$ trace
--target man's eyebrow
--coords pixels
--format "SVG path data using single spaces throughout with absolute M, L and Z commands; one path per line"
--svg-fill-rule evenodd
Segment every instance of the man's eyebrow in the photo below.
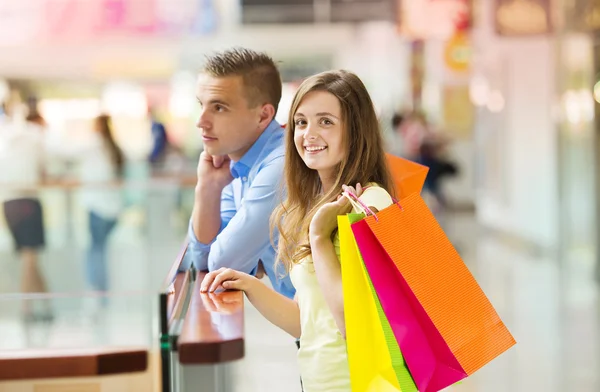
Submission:
M 226 102 L 222 100 L 218 99 L 213 99 L 209 101 L 208 104 L 218 104 L 228 106 L 230 105 Z M 197 101 L 200 102 L 201 102 L 200 98 L 198 97 L 196 97 Z
M 226 106 L 228 106 L 230 105 L 226 102 L 222 100 L 218 99 L 213 99 L 209 101 L 209 104 L 218 104 Z

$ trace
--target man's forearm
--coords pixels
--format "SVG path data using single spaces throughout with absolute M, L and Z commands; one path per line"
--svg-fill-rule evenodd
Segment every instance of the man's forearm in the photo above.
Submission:
M 221 225 L 221 213 L 220 209 L 221 199 L 221 191 L 201 185 L 197 185 L 195 192 L 195 197 L 194 206 L 192 214 L 192 224 L 195 236 L 199 242 L 206 244 L 212 242 L 217 235 Z

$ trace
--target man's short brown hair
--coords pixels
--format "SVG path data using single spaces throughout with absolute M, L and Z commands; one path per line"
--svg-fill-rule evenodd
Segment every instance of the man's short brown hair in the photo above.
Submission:
M 206 73 L 214 77 L 241 76 L 243 81 L 246 92 L 246 97 L 250 106 L 257 106 L 267 103 L 272 104 L 277 112 L 282 93 L 282 83 L 280 74 L 275 63 L 271 57 L 264 53 L 260 53 L 246 48 L 233 48 L 207 57 L 202 72 Z

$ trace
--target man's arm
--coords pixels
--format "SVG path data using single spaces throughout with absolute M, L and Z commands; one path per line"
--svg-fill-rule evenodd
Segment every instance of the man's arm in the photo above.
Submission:
M 196 229 L 194 229 L 195 224 L 201 227 L 204 223 L 201 221 L 195 221 L 194 214 L 192 214 L 188 230 L 189 244 L 188 250 L 189 254 L 188 256 L 194 263 L 197 269 L 202 270 L 208 270 L 208 257 L 212 243 L 214 243 L 215 238 L 207 243 L 203 243 L 199 241 L 196 235 Z M 218 231 L 219 233 L 227 225 L 236 212 L 235 204 L 232 185 L 230 184 L 225 187 L 220 195 L 220 206 L 216 211 L 220 213 L 220 219 Z M 200 200 L 195 200 L 195 206 L 199 201 Z M 184 265 L 184 269 L 188 267 Z
M 221 225 L 221 212 L 220 208 L 222 191 L 230 184 L 233 179 L 230 170 L 230 161 L 228 157 L 222 156 L 212 156 L 204 151 L 200 155 L 198 166 L 198 181 L 195 190 L 195 197 L 194 206 L 192 214 L 192 225 L 193 231 L 198 242 L 205 244 L 211 243 L 219 232 Z
M 260 170 L 246 193 L 239 209 L 224 227 L 210 246 L 207 264 L 210 271 L 225 267 L 248 273 L 252 272 L 256 267 L 261 255 L 270 244 L 270 232 L 269 221 L 271 213 L 279 202 L 278 198 L 279 188 L 283 171 L 283 158 L 279 157 Z

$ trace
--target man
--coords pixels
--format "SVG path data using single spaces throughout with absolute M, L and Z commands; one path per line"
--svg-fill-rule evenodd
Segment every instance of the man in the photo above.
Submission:
M 202 134 L 204 149 L 200 157 L 197 171 L 198 180 L 195 192 L 195 201 L 189 228 L 191 259 L 199 270 L 213 270 L 226 267 L 249 273 L 260 273 L 263 267 L 275 290 L 291 298 L 295 292 L 291 282 L 282 269 L 275 270 L 276 250 L 271 246 L 269 222 L 270 215 L 280 200 L 284 160 L 284 130 L 274 119 L 282 93 L 281 77 L 272 59 L 265 54 L 246 49 L 232 49 L 209 57 L 199 76 L 197 86 L 197 97 L 201 110 L 197 125 Z

